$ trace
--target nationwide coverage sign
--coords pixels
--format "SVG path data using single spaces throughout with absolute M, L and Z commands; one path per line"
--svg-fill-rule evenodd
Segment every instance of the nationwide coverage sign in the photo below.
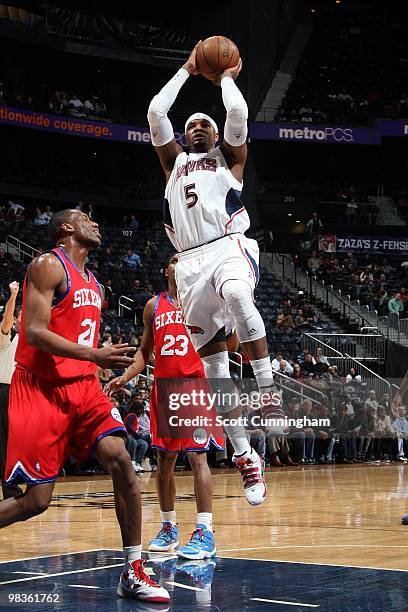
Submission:
M 319 250 L 326 252 L 346 252 L 350 251 L 364 253 L 397 253 L 401 254 L 408 253 L 408 239 L 400 239 L 393 237 L 375 236 L 364 236 L 364 237 L 349 235 L 343 235 L 323 234 L 319 236 Z
M 249 129 L 249 136 L 254 139 L 261 139 L 292 142 L 301 142 L 331 144 L 341 144 L 380 145 L 382 136 L 408 137 L 408 120 L 386 120 L 378 119 L 375 128 L 305 124 L 269 123 L 251 123 Z M 86 137 L 98 140 L 103 140 L 141 144 L 151 144 L 150 132 L 148 127 L 131 126 L 60 115 L 54 115 L 0 105 L 0 123 L 9 125 L 41 130 L 66 135 Z M 176 141 L 185 146 L 185 137 L 183 132 L 175 132 Z
M 0 105 L 0 123 L 10 125 L 42 130 L 54 133 L 59 133 L 65 135 L 88 137 L 97 140 L 104 140 L 142 144 L 151 144 L 151 140 L 149 128 L 123 125 L 58 115 L 47 114 L 26 110 L 13 108 Z M 183 144 L 184 134 L 176 132 L 175 135 L 177 141 Z
M 381 134 L 379 130 L 375 128 L 365 128 L 345 126 L 302 124 L 276 123 L 266 123 L 259 122 L 250 124 L 249 136 L 254 139 L 278 140 L 276 141 L 319 143 L 330 144 L 346 144 L 381 145 Z

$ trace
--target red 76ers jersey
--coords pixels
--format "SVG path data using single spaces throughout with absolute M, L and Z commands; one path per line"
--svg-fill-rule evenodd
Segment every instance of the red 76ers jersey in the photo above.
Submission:
M 166 291 L 159 294 L 156 301 L 152 317 L 152 322 L 155 347 L 155 368 L 154 372 L 156 378 L 177 378 L 204 377 L 204 368 L 201 359 L 191 343 L 188 333 L 183 321 L 181 308 L 175 305 Z
M 72 342 L 86 346 L 97 348 L 98 344 L 101 306 L 102 302 L 100 288 L 93 274 L 86 269 L 88 279 L 84 278 L 79 270 L 62 249 L 57 248 L 50 251 L 61 263 L 66 274 L 67 288 L 64 294 L 54 298 L 51 313 L 51 319 L 48 329 L 53 332 Z M 34 347 L 28 345 L 26 337 L 24 324 L 25 314 L 25 300 L 28 277 L 26 276 L 24 283 L 23 293 L 22 316 L 16 358 L 17 364 L 41 378 L 56 381 L 60 379 L 71 379 L 96 373 L 97 366 L 90 362 L 52 355 Z

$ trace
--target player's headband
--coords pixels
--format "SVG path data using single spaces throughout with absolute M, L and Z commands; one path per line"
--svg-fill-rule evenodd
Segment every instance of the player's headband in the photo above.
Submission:
M 200 113 L 198 112 L 193 114 L 187 119 L 187 120 L 185 124 L 185 134 L 187 131 L 188 125 L 193 121 L 201 119 L 204 119 L 208 121 L 211 125 L 216 133 L 219 134 L 217 125 L 213 119 L 208 115 L 204 113 Z

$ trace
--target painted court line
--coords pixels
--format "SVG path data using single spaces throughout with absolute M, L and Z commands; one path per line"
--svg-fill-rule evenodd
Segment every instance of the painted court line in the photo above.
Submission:
M 27 581 L 39 580 L 54 577 L 82 573 L 94 571 L 99 571 L 105 569 L 117 567 L 122 567 L 124 563 L 119 563 L 121 564 L 116 564 L 97 567 L 81 569 L 79 570 L 71 570 L 71 571 L 48 574 L 44 576 L 32 576 L 28 578 L 23 578 L 19 579 L 0 582 L 0 586 L 2 585 Z
M 11 573 L 16 574 L 34 575 L 41 576 L 46 576 L 48 575 L 42 572 L 38 572 L 20 571 L 14 571 Z
M 337 567 L 359 569 L 367 569 L 381 571 L 408 572 L 408 569 L 390 568 L 381 567 L 365 566 L 348 565 L 340 564 L 323 563 L 303 561 L 298 561 L 298 562 L 286 560 L 278 559 L 252 558 L 244 557 L 222 557 L 217 555 L 218 558 L 223 559 L 234 559 L 246 561 L 259 561 L 266 562 L 283 563 L 292 564 L 307 565 L 320 566 Z M 256 550 L 262 550 L 261 548 Z
M 303 603 L 297 602 L 291 602 L 280 600 L 275 600 L 259 598 L 251 598 L 250 601 L 266 602 L 267 603 L 281 604 L 294 606 L 298 606 L 316 608 L 320 607 L 320 605 Z
M 176 582 L 172 581 L 166 581 L 166 585 L 167 584 L 175 586 L 188 590 L 198 591 L 202 591 L 203 589 L 196 587 L 191 586 Z
M 246 548 L 226 549 L 221 550 L 217 552 L 253 551 L 256 550 L 286 549 L 317 548 L 344 548 L 348 547 L 355 548 L 408 548 L 408 545 L 398 545 L 356 544 L 322 544 L 318 545 L 312 544 L 310 545 L 292 545 L 270 546 L 266 546 Z
M 77 588 L 94 589 L 98 589 L 101 587 L 97 586 L 85 585 L 80 585 L 70 584 L 69 587 Z
M 63 556 L 79 554 L 92 552 L 96 552 L 108 550 L 117 550 L 113 549 L 97 548 L 99 549 L 92 549 L 77 551 L 62 553 L 49 554 L 47 555 L 30 557 L 14 559 L 5 560 L 0 562 L 0 564 L 12 563 L 22 561 L 41 559 L 52 557 L 56 557 Z

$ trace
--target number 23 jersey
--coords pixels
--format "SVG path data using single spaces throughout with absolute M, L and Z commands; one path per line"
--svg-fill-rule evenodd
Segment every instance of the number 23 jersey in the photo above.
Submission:
M 193 248 L 232 233 L 244 233 L 250 226 L 248 214 L 240 198 L 243 185 L 231 173 L 220 147 L 216 148 L 206 153 L 180 153 L 175 160 L 175 164 L 166 187 L 163 208 L 164 223 L 168 237 L 178 252 Z
M 102 304 L 100 288 L 95 278 L 91 272 L 87 271 L 88 280 L 84 278 L 76 266 L 59 247 L 50 251 L 62 264 L 66 276 L 67 286 L 65 293 L 54 297 L 51 312 L 51 318 L 48 329 L 58 335 L 75 343 L 94 348 L 98 347 L 101 306 Z M 96 373 L 97 367 L 94 363 L 57 356 L 47 353 L 37 348 L 28 345 L 24 326 L 26 299 L 26 290 L 29 273 L 29 269 L 24 282 L 23 294 L 22 315 L 18 345 L 15 358 L 18 365 L 39 377 L 51 380 L 58 384 L 58 380 L 72 379 Z
M 173 303 L 166 290 L 157 296 L 152 317 L 153 330 L 155 349 L 155 366 L 154 370 L 155 378 L 185 378 L 204 377 L 204 368 L 201 359 L 191 343 L 188 333 L 183 321 L 182 309 Z

